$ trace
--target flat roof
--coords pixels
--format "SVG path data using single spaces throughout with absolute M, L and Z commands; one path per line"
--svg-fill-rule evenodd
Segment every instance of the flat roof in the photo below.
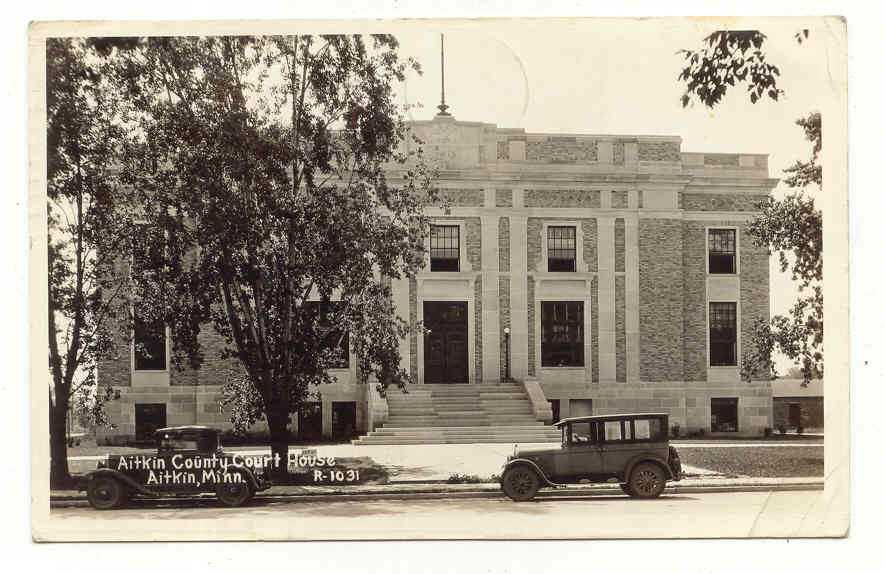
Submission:
M 567 423 L 576 422 L 592 421 L 642 417 L 655 417 L 668 416 L 668 413 L 624 413 L 622 414 L 592 415 L 588 416 L 574 417 L 563 419 L 554 423 L 554 426 L 560 426 Z

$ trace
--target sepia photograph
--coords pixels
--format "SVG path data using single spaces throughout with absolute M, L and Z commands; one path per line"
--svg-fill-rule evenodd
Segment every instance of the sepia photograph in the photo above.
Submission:
M 838 17 L 746 18 L 556 19 L 200 22 L 32 22 L 29 31 L 29 137 L 32 534 L 36 541 L 256 540 L 423 540 L 842 537 L 849 524 L 847 53 L 846 21 Z

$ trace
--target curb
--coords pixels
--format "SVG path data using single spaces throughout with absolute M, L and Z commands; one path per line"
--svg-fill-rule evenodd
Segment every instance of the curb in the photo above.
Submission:
M 493 498 L 506 498 L 497 485 L 491 485 L 485 488 L 468 488 L 458 489 L 434 487 L 395 491 L 348 491 L 301 493 L 258 494 L 254 499 L 256 503 L 269 502 L 366 502 L 384 500 L 427 500 L 456 498 L 460 499 Z M 758 492 L 798 491 L 818 491 L 824 489 L 823 481 L 799 483 L 769 484 L 750 483 L 723 485 L 702 484 L 694 485 L 668 485 L 663 494 Z M 538 492 L 537 499 L 553 499 L 577 497 L 584 498 L 615 495 L 626 498 L 618 485 L 603 484 L 590 486 L 572 486 L 561 489 L 548 489 Z M 50 496 L 50 507 L 57 508 L 88 507 L 86 495 Z M 139 500 L 148 503 L 167 503 L 177 501 L 198 501 L 215 502 L 215 497 L 210 495 L 188 497 L 170 497 L 147 498 Z

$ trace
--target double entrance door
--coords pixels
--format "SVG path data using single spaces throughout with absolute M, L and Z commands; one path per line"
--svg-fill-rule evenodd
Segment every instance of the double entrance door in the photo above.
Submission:
M 468 383 L 468 310 L 466 302 L 437 302 L 429 301 L 423 303 L 423 321 L 425 328 L 429 330 L 424 337 L 424 375 L 425 383 Z

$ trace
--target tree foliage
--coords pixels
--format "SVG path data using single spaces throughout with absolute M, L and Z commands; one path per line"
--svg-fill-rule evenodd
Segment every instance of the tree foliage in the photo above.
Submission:
M 289 419 L 316 385 L 333 380 L 329 371 L 352 349 L 360 380 L 376 379 L 384 385 L 404 383 L 409 376 L 399 367 L 399 343 L 409 325 L 394 313 L 389 278 L 413 277 L 422 263 L 427 221 L 422 208 L 433 196 L 432 175 L 418 152 L 401 152 L 407 129 L 391 88 L 418 64 L 398 58 L 398 43 L 392 36 L 337 36 L 156 38 L 107 40 L 101 48 L 115 64 L 117 83 L 131 104 L 131 136 L 124 147 L 122 175 L 132 204 L 139 206 L 138 222 L 162 233 L 137 235 L 140 241 L 153 241 L 159 264 L 134 278 L 136 314 L 146 322 L 162 321 L 171 328 L 175 364 L 198 367 L 204 359 L 203 332 L 209 325 L 227 341 L 224 353 L 237 359 L 243 374 L 230 378 L 224 400 L 241 429 L 265 417 L 276 449 L 285 449 Z
M 766 96 L 775 101 L 784 93 L 776 84 L 780 73 L 778 67 L 768 62 L 763 47 L 766 36 L 758 31 L 715 31 L 704 39 L 704 46 L 699 50 L 680 50 L 686 63 L 680 74 L 678 79 L 686 84 L 686 89 L 681 98 L 682 107 L 688 106 L 692 98 L 696 98 L 707 107 L 711 108 L 717 105 L 730 88 L 745 82 L 750 102 L 755 103 Z
M 108 255 L 119 250 L 120 237 L 114 211 L 115 190 L 113 172 L 121 132 L 113 117 L 120 106 L 115 92 L 108 88 L 104 71 L 85 41 L 73 39 L 48 39 L 46 51 L 48 283 L 50 402 L 51 481 L 57 485 L 68 479 L 65 432 L 72 397 L 80 394 L 100 397 L 94 408 L 100 410 L 104 393 L 94 393 L 97 360 L 113 351 L 113 339 L 104 327 L 121 309 L 120 284 L 108 272 L 113 259 Z

